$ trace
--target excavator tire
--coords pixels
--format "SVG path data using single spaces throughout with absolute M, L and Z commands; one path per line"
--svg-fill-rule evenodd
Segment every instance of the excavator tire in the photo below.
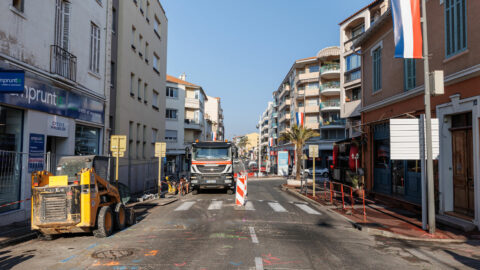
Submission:
M 126 227 L 127 219 L 127 215 L 125 206 L 121 203 L 117 203 L 115 206 L 114 212 L 115 228 L 118 230 L 122 230 Z
M 114 226 L 114 216 L 110 207 L 108 206 L 104 206 L 102 207 L 101 207 L 98 213 L 97 222 L 97 227 L 93 232 L 94 236 L 98 238 L 104 238 L 109 236 L 112 234 Z

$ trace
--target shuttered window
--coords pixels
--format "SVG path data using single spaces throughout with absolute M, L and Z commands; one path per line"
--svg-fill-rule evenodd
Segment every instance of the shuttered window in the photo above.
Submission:
M 100 57 L 100 28 L 93 23 L 91 23 L 91 27 L 90 46 L 90 61 L 89 65 L 90 71 L 94 72 L 95 73 L 99 73 Z
M 165 130 L 165 140 L 168 141 L 177 141 L 177 130 Z
M 466 0 L 444 0 L 445 10 L 445 39 L 446 43 L 445 48 L 446 56 L 449 57 L 463 51 L 467 49 L 466 14 Z
M 382 67 L 381 58 L 381 54 L 382 48 L 380 47 L 373 51 L 373 56 L 372 54 L 373 60 L 373 92 L 377 92 L 378 91 L 382 88 L 381 81 L 382 72 L 381 71 Z
M 416 87 L 416 60 L 414 59 L 405 59 L 404 62 L 404 87 L 405 91 L 411 90 L 412 89 Z
M 70 17 L 71 12 L 70 3 L 62 0 L 56 0 L 55 25 L 55 39 L 54 41 L 56 45 L 62 48 L 68 52 L 69 47 L 69 43 Z

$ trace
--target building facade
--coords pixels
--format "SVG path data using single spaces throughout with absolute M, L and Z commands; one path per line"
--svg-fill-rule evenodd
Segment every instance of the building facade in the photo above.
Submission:
M 210 120 L 211 126 L 211 133 L 212 135 L 211 140 L 224 141 L 224 121 L 223 110 L 221 104 L 221 99 L 218 97 L 213 97 L 207 96 L 207 100 L 205 103 L 205 114 L 206 118 Z
M 480 11 L 479 1 L 453 0 L 449 1 L 427 1 L 427 21 L 430 29 L 437 29 L 428 33 L 429 44 L 430 64 L 431 70 L 444 70 L 445 94 L 432 97 L 432 116 L 439 119 L 440 155 L 434 166 L 435 180 L 436 208 L 442 218 L 447 218 L 459 223 L 466 222 L 479 226 L 480 210 L 480 192 L 477 188 L 480 184 L 480 118 L 479 110 L 480 92 L 478 88 L 480 81 L 480 47 L 476 46 L 480 36 L 479 27 L 474 14 Z M 418 205 L 421 201 L 420 184 L 421 174 L 417 160 L 390 161 L 390 139 L 389 120 L 393 118 L 417 118 L 424 113 L 424 78 L 423 61 L 394 59 L 394 40 L 392 26 L 391 10 L 387 10 L 364 35 L 357 40 L 355 46 L 360 46 L 362 51 L 362 123 L 367 147 L 364 150 L 367 188 L 374 194 Z
M 1 1 L 0 6 L 2 13 L 0 20 L 0 77 L 12 69 L 24 75 L 24 91 L 16 94 L 0 93 L 0 158 L 2 164 L 12 164 L 6 169 L 0 170 L 0 204 L 10 203 L 30 198 L 31 183 L 30 176 L 33 171 L 45 169 L 52 171 L 59 157 L 70 155 L 103 155 L 106 150 L 104 144 L 107 123 L 106 112 L 107 94 L 104 86 L 110 81 L 105 71 L 109 66 L 109 57 L 106 53 L 106 46 L 109 34 L 107 19 L 109 2 L 102 4 L 97 1 L 23 1 Z M 30 203 L 22 203 L 0 208 L 0 225 L 23 220 L 29 215 Z M 47 152 L 51 158 L 47 159 Z
M 165 119 L 166 99 L 165 95 L 166 83 L 166 60 L 168 28 L 168 23 L 165 12 L 159 1 L 138 0 L 140 1 L 118 1 L 118 5 L 115 5 L 112 14 L 112 31 L 116 33 L 116 37 L 112 43 L 112 52 L 116 52 L 116 62 L 110 62 L 110 69 L 114 71 L 115 95 L 111 97 L 115 107 L 112 117 L 113 125 L 112 134 L 121 135 L 126 135 L 128 142 L 125 157 L 120 160 L 120 181 L 126 183 L 134 193 L 141 192 L 148 188 L 156 187 L 156 178 L 154 156 L 154 145 L 156 141 L 161 141 L 165 136 Z
M 202 87 L 191 83 L 185 82 L 186 78 L 185 73 L 178 78 L 185 84 L 185 109 L 184 113 L 185 117 L 184 124 L 185 133 L 184 141 L 185 145 L 189 145 L 197 140 L 202 141 L 207 139 L 207 130 L 211 130 L 207 126 L 205 115 L 205 103 L 208 99 Z

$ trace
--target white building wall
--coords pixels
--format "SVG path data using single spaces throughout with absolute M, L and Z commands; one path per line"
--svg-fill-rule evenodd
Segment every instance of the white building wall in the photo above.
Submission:
M 185 86 L 183 85 L 167 82 L 167 87 L 172 87 L 178 89 L 178 98 L 174 98 L 166 97 L 166 109 L 176 109 L 178 113 L 177 116 L 177 120 L 165 120 L 165 130 L 177 130 L 177 142 L 167 142 L 167 150 L 181 150 L 185 148 L 184 143 L 184 137 L 185 131 L 184 133 L 185 113 Z

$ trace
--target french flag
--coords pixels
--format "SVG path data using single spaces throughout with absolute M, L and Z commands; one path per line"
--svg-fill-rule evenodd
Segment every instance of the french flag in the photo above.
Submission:
M 396 58 L 401 58 L 422 59 L 422 38 L 421 23 L 420 19 L 421 15 L 420 0 L 392 0 L 392 12 L 394 25 L 395 55 Z
M 269 138 L 269 147 L 272 147 L 273 145 L 273 141 L 274 139 L 273 138 Z
M 303 126 L 304 124 L 304 113 L 302 112 L 297 112 L 296 115 L 297 125 L 299 126 Z

